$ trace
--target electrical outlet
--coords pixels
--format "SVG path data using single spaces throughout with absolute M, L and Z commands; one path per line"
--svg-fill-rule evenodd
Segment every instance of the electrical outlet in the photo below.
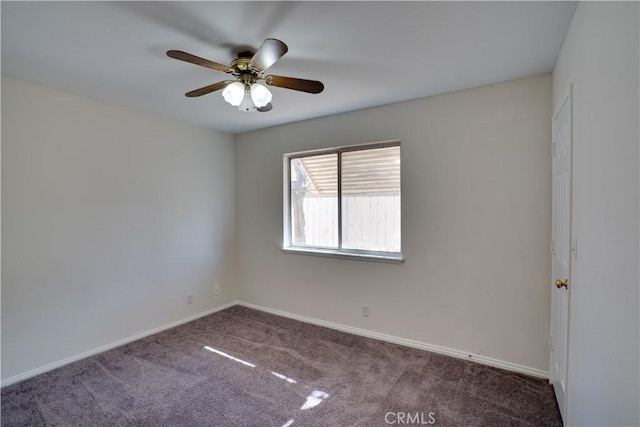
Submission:
M 220 285 L 215 285 L 214 288 L 214 295 L 218 296 L 220 293 L 221 289 Z
M 363 305 L 362 308 L 362 317 L 369 317 L 369 306 L 367 305 Z
M 192 302 L 192 294 L 188 294 L 187 297 L 187 304 L 191 304 Z

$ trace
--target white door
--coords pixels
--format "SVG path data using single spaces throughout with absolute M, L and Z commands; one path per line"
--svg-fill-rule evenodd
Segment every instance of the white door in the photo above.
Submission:
M 551 322 L 550 341 L 550 381 L 553 385 L 562 417 L 566 421 L 565 414 L 567 367 L 569 297 L 571 285 L 569 281 L 571 254 L 570 220 L 571 198 L 571 152 L 572 130 L 572 91 L 570 86 L 569 91 L 554 115 L 553 120 L 553 162 L 552 171 L 553 175 L 552 202 L 553 207 L 552 234 Z

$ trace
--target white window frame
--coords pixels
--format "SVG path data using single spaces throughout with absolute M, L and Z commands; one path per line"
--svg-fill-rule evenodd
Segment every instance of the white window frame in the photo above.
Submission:
M 289 254 L 297 254 L 371 261 L 401 264 L 404 260 L 403 252 L 384 252 L 341 248 L 342 244 L 342 202 L 341 179 L 341 153 L 348 152 L 390 147 L 401 147 L 401 140 L 386 141 L 328 148 L 283 154 L 283 237 L 282 252 Z M 291 241 L 291 160 L 299 158 L 326 154 L 337 154 L 337 168 L 338 180 L 337 200 L 338 208 L 338 248 L 329 248 L 293 245 Z M 401 205 L 400 209 L 402 213 L 402 196 L 400 200 Z M 402 220 L 400 226 L 402 227 Z

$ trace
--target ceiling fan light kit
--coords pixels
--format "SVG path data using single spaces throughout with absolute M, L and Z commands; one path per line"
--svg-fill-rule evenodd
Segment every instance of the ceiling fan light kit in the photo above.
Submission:
M 256 111 L 265 112 L 272 110 L 272 95 L 268 88 L 257 81 L 263 81 L 270 86 L 283 88 L 315 94 L 324 91 L 324 85 L 319 81 L 271 75 L 264 76 L 264 71 L 273 65 L 288 51 L 288 47 L 280 40 L 269 38 L 264 41 L 260 47 L 253 55 L 247 51 L 238 52 L 238 58 L 234 59 L 229 67 L 182 51 L 172 50 L 167 52 L 168 57 L 198 65 L 233 75 L 237 80 L 227 80 L 215 83 L 186 93 L 186 97 L 198 97 L 222 89 L 222 95 L 225 101 L 244 112 Z

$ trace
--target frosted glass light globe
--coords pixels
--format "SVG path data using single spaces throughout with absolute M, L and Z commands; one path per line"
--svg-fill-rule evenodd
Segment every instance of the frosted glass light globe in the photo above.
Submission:
M 256 107 L 253 102 L 250 94 L 250 90 L 247 89 L 244 93 L 244 97 L 241 103 L 238 108 L 239 111 L 247 112 L 251 112 L 255 111 Z
M 245 91 L 244 84 L 240 82 L 235 82 L 226 86 L 222 93 L 224 100 L 233 106 L 239 106 L 242 102 L 245 95 Z
M 264 86 L 257 83 L 251 84 L 251 97 L 255 106 L 259 108 L 265 106 L 271 102 L 272 96 L 271 92 Z

